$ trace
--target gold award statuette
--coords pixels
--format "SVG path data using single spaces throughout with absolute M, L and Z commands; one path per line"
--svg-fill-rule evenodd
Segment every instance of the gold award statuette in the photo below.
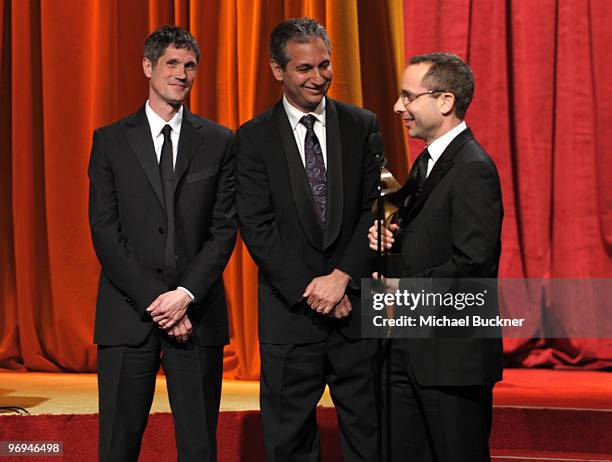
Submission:
M 381 184 L 381 195 L 383 196 L 384 220 L 384 226 L 387 227 L 395 220 L 399 207 L 391 201 L 389 196 L 401 189 L 400 183 L 396 180 L 391 172 L 386 168 L 382 168 L 380 180 Z M 373 213 L 377 211 L 377 203 L 375 203 L 372 208 Z

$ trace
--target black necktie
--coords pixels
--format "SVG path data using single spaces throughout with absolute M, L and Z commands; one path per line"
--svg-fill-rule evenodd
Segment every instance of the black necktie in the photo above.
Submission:
M 164 195 L 164 199 L 167 217 L 166 243 L 164 255 L 164 259 L 165 265 L 169 268 L 176 269 L 175 232 L 174 197 L 174 179 L 173 152 L 171 136 L 172 129 L 170 125 L 165 125 L 162 131 L 164 137 L 159 164 L 160 174 Z
M 427 177 L 427 169 L 429 160 L 431 156 L 426 148 L 417 158 L 414 163 L 409 175 L 410 189 L 411 193 L 406 199 L 404 203 L 404 215 L 410 208 L 420 194 Z
M 415 180 L 416 194 L 419 194 L 426 180 L 427 176 L 427 169 L 430 156 L 428 149 L 426 148 L 419 156 L 415 163 L 416 165 Z
M 317 213 L 322 223 L 326 223 L 327 182 L 325 165 L 321 146 L 313 128 L 316 118 L 310 114 L 303 117 L 300 121 L 307 129 L 304 145 L 305 161 L 305 169 L 310 186 Z

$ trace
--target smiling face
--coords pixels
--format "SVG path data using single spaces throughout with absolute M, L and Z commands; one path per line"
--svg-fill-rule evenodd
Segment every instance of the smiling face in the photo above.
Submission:
M 303 112 L 311 112 L 317 107 L 327 92 L 331 83 L 333 75 L 329 52 L 322 39 L 317 37 L 305 42 L 300 42 L 293 40 L 287 42 L 285 52 L 288 62 L 284 70 L 276 61 L 271 60 L 270 65 L 275 79 L 283 84 L 284 93 L 291 104 Z
M 192 50 L 188 48 L 177 48 L 170 44 L 165 50 L 156 63 L 154 64 L 147 58 L 143 58 L 143 70 L 146 76 L 150 79 L 149 96 L 149 102 L 153 108 L 162 108 L 168 105 L 175 107 L 180 106 L 188 94 L 192 87 L 197 69 L 197 64 L 196 53 Z
M 424 141 L 429 144 L 443 134 L 446 128 L 446 117 L 452 109 L 454 101 L 454 95 L 447 93 L 422 94 L 432 90 L 423 85 L 423 78 L 431 66 L 431 63 L 410 64 L 405 70 L 402 80 L 402 94 L 408 97 L 423 94 L 405 105 L 400 96 L 394 106 L 394 112 L 400 116 L 408 129 L 410 136 Z

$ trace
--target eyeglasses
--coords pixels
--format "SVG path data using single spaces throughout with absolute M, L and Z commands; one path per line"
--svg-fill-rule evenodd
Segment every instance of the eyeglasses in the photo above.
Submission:
M 407 106 L 415 100 L 420 97 L 424 95 L 430 95 L 436 93 L 442 93 L 447 92 L 444 90 L 430 90 L 428 91 L 416 94 L 410 94 L 405 92 L 401 92 L 399 96 L 402 101 L 402 102 L 405 107 Z

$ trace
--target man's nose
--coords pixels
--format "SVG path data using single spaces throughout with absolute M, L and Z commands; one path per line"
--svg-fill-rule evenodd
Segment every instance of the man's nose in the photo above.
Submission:
M 398 97 L 393 107 L 394 112 L 398 114 L 403 113 L 406 109 L 401 98 L 402 97 Z
M 327 79 L 324 75 L 319 69 L 315 69 L 313 75 L 312 79 L 313 83 L 317 84 L 318 85 L 323 85 L 327 80 Z
M 174 77 L 178 78 L 179 79 L 185 79 L 186 77 L 186 72 L 185 65 L 178 65 L 175 70 Z

